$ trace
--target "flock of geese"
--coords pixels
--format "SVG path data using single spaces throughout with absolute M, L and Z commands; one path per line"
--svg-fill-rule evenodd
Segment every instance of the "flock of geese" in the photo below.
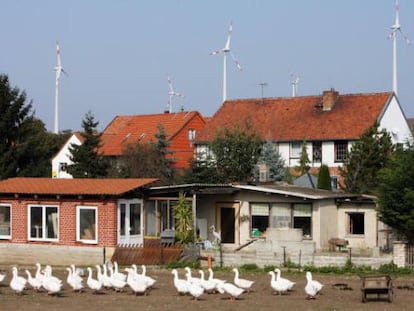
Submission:
M 91 267 L 87 268 L 88 274 L 86 278 L 86 285 L 93 293 L 97 293 L 103 289 L 112 289 L 116 291 L 121 291 L 128 286 L 136 294 L 145 294 L 153 287 L 156 282 L 154 278 L 146 275 L 146 269 L 145 265 L 141 265 L 142 271 L 139 273 L 136 265 L 125 268 L 125 273 L 118 271 L 118 263 L 111 264 L 96 265 L 96 278 L 94 278 L 94 273 Z M 36 271 L 33 276 L 27 268 L 25 271 L 27 278 L 19 275 L 17 267 L 12 267 L 12 278 L 9 284 L 10 288 L 17 294 L 22 294 L 25 289 L 30 288 L 35 292 L 44 291 L 51 295 L 56 295 L 62 292 L 63 286 L 63 280 L 57 277 L 52 274 L 52 267 L 47 264 L 43 270 L 40 263 L 36 263 Z M 84 280 L 85 274 L 83 269 L 77 268 L 73 264 L 66 268 L 67 274 L 66 283 L 76 292 L 81 292 L 85 289 Z M 5 275 L 0 275 L 0 282 L 4 281 Z
M 177 269 L 173 269 L 171 273 L 174 275 L 174 285 L 179 295 L 190 294 L 194 299 L 198 299 L 203 293 L 211 293 L 218 292 L 222 294 L 227 294 L 232 301 L 236 300 L 239 296 L 245 292 L 249 292 L 255 282 L 251 280 L 244 279 L 239 277 L 239 272 L 237 268 L 233 268 L 234 276 L 233 283 L 227 281 L 222 279 L 215 278 L 213 270 L 208 268 L 209 276 L 206 280 L 203 270 L 199 270 L 200 277 L 193 277 L 190 268 L 186 266 L 185 271 L 185 278 L 179 278 Z M 269 275 L 271 275 L 270 285 L 272 289 L 273 293 L 282 294 L 291 291 L 296 283 L 281 277 L 281 270 L 277 268 L 273 271 L 269 271 Z M 306 274 L 307 283 L 304 289 L 306 294 L 306 299 L 315 299 L 322 289 L 324 285 L 315 280 L 313 280 L 311 272 L 307 271 Z
M 135 295 L 141 294 L 145 295 L 154 287 L 156 280 L 151 277 L 146 275 L 146 266 L 142 264 L 140 274 L 135 264 L 124 269 L 124 272 L 119 271 L 117 262 L 113 263 L 109 262 L 101 266 L 96 264 L 96 279 L 94 276 L 94 270 L 90 267 L 87 268 L 88 273 L 87 278 L 82 268 L 76 268 L 73 264 L 69 267 L 66 267 L 67 274 L 66 283 L 76 292 L 81 292 L 85 289 L 84 280 L 86 278 L 86 285 L 93 293 L 97 293 L 104 289 L 112 289 L 119 292 L 123 290 L 125 287 L 129 287 Z M 251 290 L 255 282 L 251 280 L 240 278 L 238 269 L 233 267 L 234 277 L 233 282 L 214 277 L 214 272 L 210 267 L 208 270 L 209 276 L 206 278 L 203 270 L 199 270 L 200 277 L 193 276 L 191 268 L 185 267 L 185 278 L 179 278 L 179 274 L 177 269 L 172 269 L 174 287 L 179 295 L 190 295 L 196 300 L 205 293 L 219 293 L 228 295 L 230 300 L 234 301 L 242 294 Z M 47 264 L 43 270 L 40 263 L 36 263 L 36 269 L 33 276 L 29 270 L 25 270 L 27 277 L 20 276 L 17 267 L 12 267 L 12 278 L 9 284 L 10 288 L 17 294 L 22 294 L 25 289 L 30 288 L 35 292 L 44 291 L 51 295 L 57 295 L 63 290 L 63 281 L 57 277 L 53 275 L 52 267 Z M 292 290 L 296 283 L 282 277 L 280 269 L 277 268 L 273 271 L 269 271 L 270 279 L 270 286 L 273 293 L 281 295 Z M 307 271 L 306 276 L 307 283 L 304 289 L 306 295 L 306 299 L 315 299 L 320 292 L 323 286 L 320 282 L 313 280 L 311 272 Z M 5 275 L 0 274 L 0 283 L 5 279 Z

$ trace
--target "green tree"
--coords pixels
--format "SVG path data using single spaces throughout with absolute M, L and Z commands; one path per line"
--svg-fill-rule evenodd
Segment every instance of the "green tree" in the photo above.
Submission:
M 27 101 L 26 94 L 24 91 L 20 91 L 18 87 L 11 86 L 7 75 L 1 74 L 0 77 L 0 179 L 4 179 L 19 176 L 42 177 L 51 176 L 51 166 L 50 159 L 58 150 L 60 146 L 58 138 L 56 135 L 48 133 L 43 122 L 37 119 L 32 111 L 32 103 Z
M 181 243 L 189 243 L 194 241 L 194 236 L 193 219 L 192 208 L 186 198 L 185 194 L 180 191 L 177 203 L 174 207 L 175 226 L 176 236 L 177 241 Z
M 393 153 L 394 148 L 389 134 L 385 129 L 379 130 L 379 124 L 376 123 L 365 131 L 361 136 L 360 139 L 353 144 L 342 168 L 339 169 L 344 181 L 343 189 L 351 193 L 369 193 L 375 191 L 378 184 L 378 180 L 377 176 L 380 169 L 386 166 Z
M 307 150 L 307 145 L 306 140 L 302 142 L 302 148 L 301 150 L 299 162 L 298 169 L 301 173 L 302 174 L 306 173 L 310 162 L 309 156 Z
M 158 131 L 155 135 L 156 139 L 157 139 L 156 143 L 152 143 L 155 147 L 160 156 L 161 161 L 160 166 L 161 180 L 169 184 L 174 183 L 176 176 L 174 168 L 175 159 L 174 159 L 173 155 L 175 152 L 169 148 L 171 143 L 171 142 L 167 140 L 167 134 L 162 124 L 157 124 Z
M 217 167 L 212 159 L 208 159 L 202 160 L 193 158 L 190 162 L 190 167 L 184 172 L 183 181 L 185 183 L 191 184 L 192 183 L 222 183 L 226 181 L 222 176 L 218 174 Z
M 102 134 L 97 132 L 98 121 L 95 121 L 94 117 L 91 111 L 89 111 L 82 122 L 83 132 L 80 133 L 83 138 L 83 143 L 80 145 L 72 144 L 69 148 L 70 154 L 70 160 L 74 163 L 68 166 L 67 171 L 75 178 L 101 178 L 107 176 L 108 162 L 104 156 L 98 153 L 98 151 L 101 146 L 101 138 Z
M 244 125 L 235 126 L 233 130 L 226 128 L 217 133 L 215 138 L 211 144 L 211 148 L 215 156 L 215 161 L 219 175 L 229 182 L 239 181 L 237 182 L 249 181 L 252 177 L 254 167 L 258 160 L 261 150 L 262 140 L 259 134 L 252 127 L 249 123 L 242 124 Z
M 332 186 L 331 179 L 330 175 L 329 168 L 326 164 L 322 164 L 318 173 L 318 179 L 317 188 L 319 189 L 332 190 Z
M 381 169 L 378 174 L 377 202 L 378 206 L 378 217 L 384 223 L 395 229 L 407 239 L 412 245 L 414 242 L 414 156 L 414 147 L 411 145 L 404 150 L 398 149 L 395 154 L 389 162 L 388 166 Z
M 270 181 L 279 181 L 283 180 L 286 170 L 285 162 L 280 153 L 276 149 L 274 144 L 271 140 L 267 140 L 263 145 L 259 159 L 257 164 L 254 169 L 254 176 L 256 180 L 259 180 L 259 164 L 266 164 L 269 168 L 269 177 Z

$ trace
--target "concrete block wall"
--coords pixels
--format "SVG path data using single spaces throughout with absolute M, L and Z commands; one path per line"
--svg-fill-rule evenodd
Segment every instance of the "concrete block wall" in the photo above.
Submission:
M 71 264 L 85 266 L 101 264 L 106 260 L 111 259 L 112 255 L 114 252 L 115 248 L 111 247 L 98 247 L 76 246 L 45 245 L 43 244 L 38 245 L 30 244 L 0 244 L 0 265 L 34 265 L 37 261 L 43 265 L 48 264 L 54 266 L 67 266 Z

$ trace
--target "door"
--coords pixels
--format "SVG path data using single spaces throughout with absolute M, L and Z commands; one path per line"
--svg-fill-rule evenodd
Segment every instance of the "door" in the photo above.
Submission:
M 142 219 L 142 201 L 138 200 L 123 200 L 118 202 L 118 244 L 143 244 Z
M 235 209 L 232 207 L 221 207 L 220 210 L 220 221 L 221 233 L 222 243 L 235 243 Z

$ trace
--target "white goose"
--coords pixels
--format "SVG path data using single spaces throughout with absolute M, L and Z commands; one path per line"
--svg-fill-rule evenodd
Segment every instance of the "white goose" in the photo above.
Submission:
M 286 284 L 288 288 L 288 290 L 292 290 L 294 286 L 296 283 L 289 280 L 281 277 L 281 270 L 278 268 L 277 268 L 274 270 L 276 274 L 276 280 Z
M 192 295 L 194 300 L 198 300 L 199 297 L 204 293 L 204 289 L 201 285 L 201 284 L 196 282 L 192 283 L 188 282 L 188 292 Z
M 36 270 L 35 277 L 38 281 L 42 282 L 44 275 L 41 270 L 41 265 L 40 263 L 36 263 Z
M 109 269 L 110 276 L 109 274 L 109 279 L 112 288 L 119 292 L 120 291 L 125 287 L 127 283 L 126 282 L 126 275 L 122 273 L 115 274 L 112 268 Z M 121 280 L 123 279 L 119 276 L 122 275 L 124 275 L 125 276 L 125 280 Z
M 113 276 L 111 277 L 115 277 L 113 278 L 118 279 L 125 282 L 126 280 L 127 275 L 123 273 L 119 272 L 118 268 L 118 264 L 115 260 L 114 265 Z
M 22 293 L 25 288 L 27 281 L 25 278 L 18 275 L 18 271 L 16 267 L 13 267 L 12 270 L 13 277 L 12 278 L 9 285 L 12 290 L 19 294 L 23 294 Z
M 184 295 L 188 293 L 188 283 L 186 280 L 178 278 L 178 271 L 175 269 L 174 268 L 171 272 L 174 276 L 173 282 L 178 294 L 180 295 Z
M 126 281 L 129 286 L 135 294 L 135 295 L 139 294 L 143 294 L 145 295 L 147 294 L 147 290 L 149 286 L 145 279 L 142 276 L 137 278 L 136 276 L 136 272 L 131 268 L 126 268 L 124 269 L 128 272 Z
M 102 287 L 102 283 L 96 279 L 93 278 L 92 273 L 92 268 L 90 267 L 87 268 L 88 271 L 87 286 L 92 290 L 94 294 L 100 291 Z
M 27 275 L 27 280 L 29 284 L 35 292 L 38 292 L 42 287 L 42 282 L 38 279 L 32 276 L 29 270 L 25 270 L 25 272 Z
M 205 275 L 203 270 L 199 270 L 200 276 L 200 280 L 201 280 L 200 284 L 204 289 L 207 293 L 211 293 L 215 291 L 216 287 L 216 282 L 215 282 L 211 280 L 207 280 L 205 279 Z
M 312 279 L 312 275 L 310 271 L 307 271 L 306 274 L 307 283 L 305 287 L 306 299 L 315 299 L 318 292 L 322 289 L 323 285 L 319 282 L 317 281 Z
M 112 287 L 112 283 L 111 285 L 109 274 L 108 276 L 107 265 L 105 264 L 103 264 L 103 271 L 100 273 L 101 270 L 99 264 L 98 266 L 97 264 L 98 276 L 98 281 L 101 274 L 101 280 L 100 280 L 103 285 L 104 288 L 108 289 Z M 98 267 L 99 266 L 99 269 Z
M 73 271 L 71 268 L 67 267 L 66 270 L 68 271 L 68 275 L 66 281 L 72 288 L 74 292 L 81 292 L 84 287 L 83 284 L 83 279 L 76 274 L 74 276 Z
M 289 286 L 290 286 L 287 282 L 283 282 L 283 281 L 277 279 L 276 274 L 274 271 L 269 271 L 269 273 L 271 276 L 271 278 L 270 285 L 273 290 L 273 292 L 277 292 L 280 295 L 282 295 L 282 293 L 286 292 L 289 290 Z
M 214 278 L 214 273 L 212 269 L 213 268 L 208 268 L 209 273 L 209 277 L 208 280 L 215 282 L 216 286 L 218 284 L 227 282 L 227 281 L 222 279 L 216 278 Z
M 142 269 L 141 275 L 145 278 L 147 282 L 149 287 L 151 288 L 155 285 L 156 281 L 155 279 L 151 277 L 146 275 L 146 267 L 145 265 L 141 265 L 141 269 Z
M 244 288 L 240 288 L 235 285 L 231 283 L 219 283 L 216 288 L 222 294 L 227 293 L 232 301 L 234 301 L 244 292 Z
M 42 286 L 47 292 L 50 295 L 58 294 L 61 291 L 62 287 L 62 281 L 58 278 L 52 275 L 52 268 L 49 266 L 47 266 L 42 280 Z
M 186 278 L 188 282 L 193 283 L 200 284 L 201 282 L 200 278 L 193 277 L 192 274 L 191 269 L 188 267 L 183 268 L 185 269 L 186 273 Z
M 254 281 L 252 281 L 245 279 L 240 279 L 239 276 L 239 272 L 237 268 L 233 268 L 233 272 L 235 273 L 234 280 L 234 284 L 243 289 L 247 291 L 248 293 L 250 290 L 250 289 L 254 283 Z

